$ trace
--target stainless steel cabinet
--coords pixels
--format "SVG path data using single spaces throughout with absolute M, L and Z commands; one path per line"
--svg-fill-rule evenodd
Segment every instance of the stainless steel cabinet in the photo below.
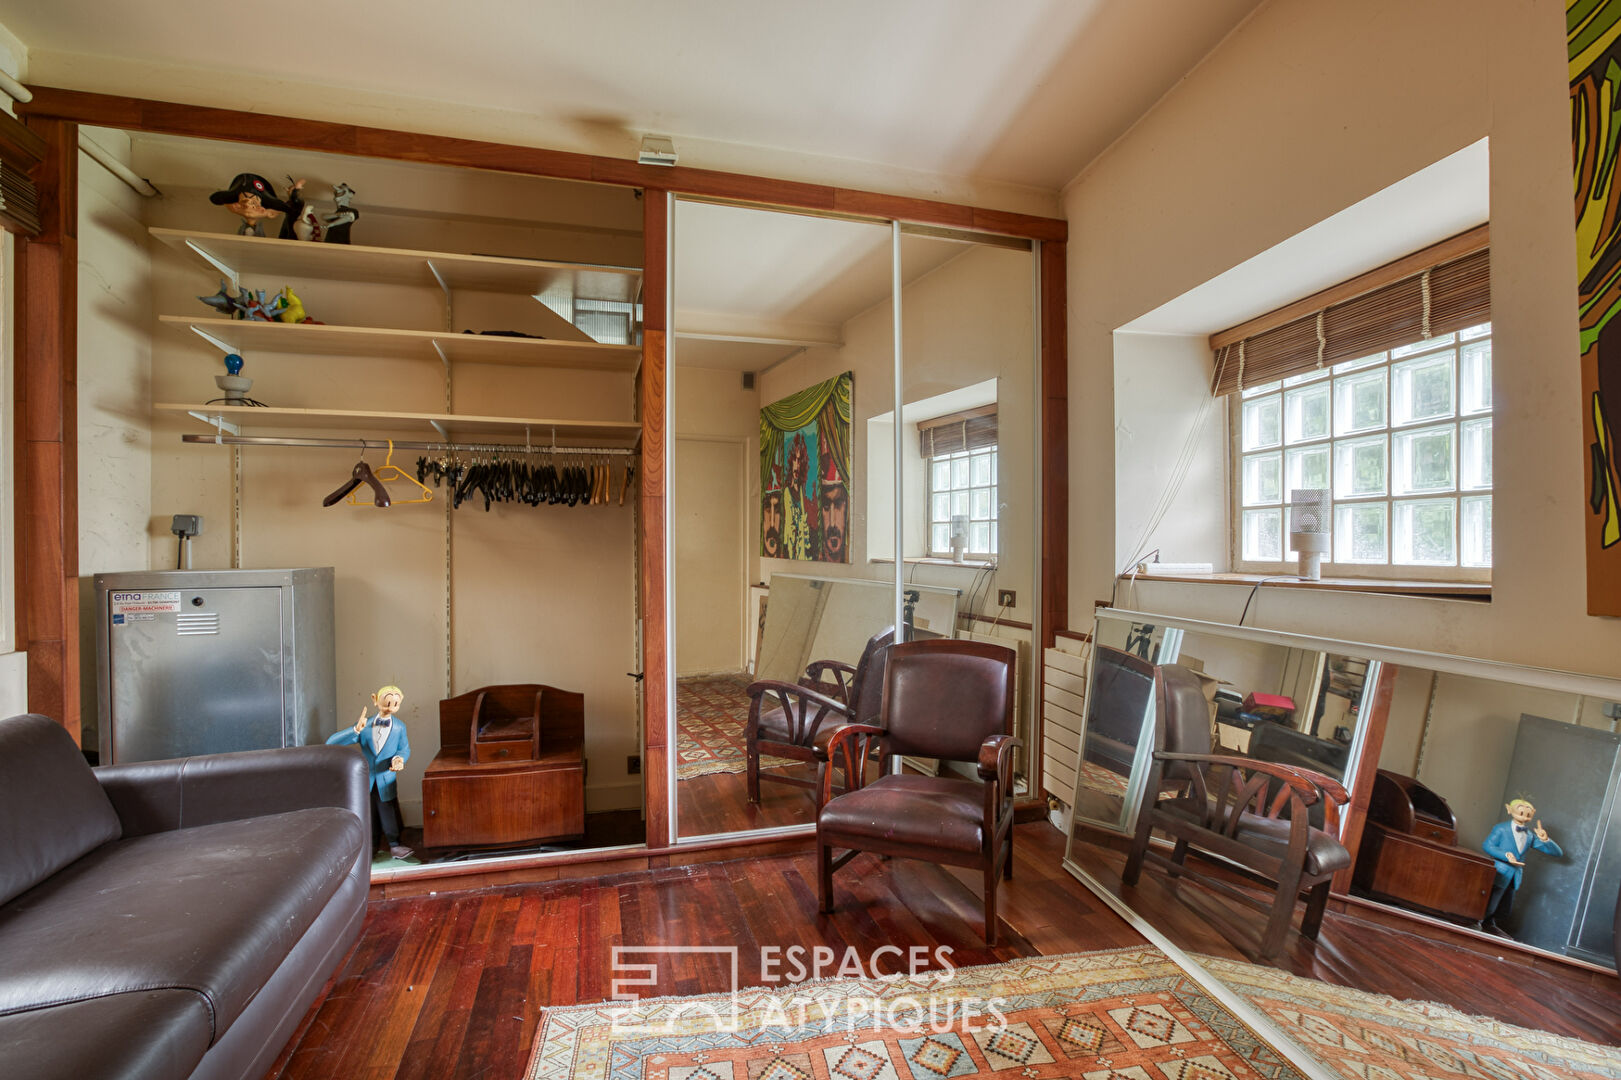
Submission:
M 141 572 L 96 575 L 100 752 L 103 763 L 155 760 L 190 755 L 308 744 L 336 730 L 332 568 Z

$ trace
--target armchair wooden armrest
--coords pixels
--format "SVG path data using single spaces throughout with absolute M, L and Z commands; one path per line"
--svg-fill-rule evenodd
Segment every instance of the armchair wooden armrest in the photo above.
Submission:
M 1321 801 L 1324 806 L 1324 823 L 1329 831 L 1337 833 L 1339 825 L 1339 806 L 1349 803 L 1349 795 L 1339 782 L 1323 774 L 1297 767 L 1232 755 L 1194 754 L 1156 751 L 1153 756 L 1157 761 L 1224 766 L 1273 777 L 1284 783 L 1268 810 L 1268 816 L 1277 817 L 1290 798 L 1299 799 L 1301 811 Z M 1204 785 L 1199 773 L 1195 770 L 1195 787 L 1200 795 L 1204 795 Z M 1218 802 L 1224 797 L 1227 786 L 1225 780 L 1218 792 Z M 1246 798 L 1237 809 L 1249 804 Z
M 750 739 L 757 737 L 762 705 L 770 697 L 774 697 L 783 715 L 792 742 L 798 745 L 813 746 L 820 726 L 831 714 L 842 720 L 847 714 L 847 705 L 828 695 L 801 685 L 777 680 L 762 680 L 751 684 L 746 691 L 750 698 L 750 704 L 746 735 Z
M 880 745 L 888 734 L 883 728 L 866 724 L 848 724 L 836 731 L 828 747 L 829 762 L 838 762 L 842 754 L 847 780 L 847 791 L 853 791 L 865 785 L 865 766 L 876 743 Z M 825 774 L 819 805 L 825 805 L 832 796 L 831 790 L 833 771 L 830 767 Z
M 813 661 L 805 668 L 805 674 L 800 684 L 817 690 L 826 685 L 823 679 L 824 674 L 831 673 L 835 687 L 833 693 L 829 695 L 835 697 L 847 706 L 850 704 L 850 696 L 857 668 L 841 661 L 828 659 Z
M 1023 740 L 1014 736 L 1003 734 L 995 734 L 986 738 L 980 749 L 977 766 L 979 776 L 985 783 L 985 818 L 987 829 L 995 827 L 1003 802 L 1011 797 L 1013 789 L 1013 759 L 1015 751 L 1023 747 Z

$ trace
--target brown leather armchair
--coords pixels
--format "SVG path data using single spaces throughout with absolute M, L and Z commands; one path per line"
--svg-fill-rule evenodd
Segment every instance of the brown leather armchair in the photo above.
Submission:
M 833 798 L 829 771 L 817 825 L 820 909 L 833 911 L 832 873 L 861 850 L 975 868 L 984 872 L 985 941 L 996 942 L 996 893 L 999 876 L 1012 877 L 1013 758 L 1022 741 L 1010 735 L 1015 698 L 1015 653 L 1006 647 L 980 642 L 944 639 L 891 645 L 885 674 L 880 724 L 855 723 L 840 728 L 829 743 L 829 756 L 842 763 L 850 790 Z M 911 755 L 976 764 L 979 780 L 890 772 L 896 756 Z M 868 784 L 861 766 L 877 750 L 880 758 L 879 776 Z M 848 849 L 835 860 L 833 849 Z
M 835 660 L 818 660 L 807 666 L 805 678 L 797 684 L 767 679 L 749 685 L 750 706 L 746 734 L 748 801 L 758 804 L 760 800 L 760 781 L 767 780 L 811 789 L 820 800 L 829 762 L 827 746 L 837 730 L 848 723 L 875 721 L 880 713 L 884 681 L 885 654 L 895 637 L 893 626 L 870 637 L 855 667 Z M 761 771 L 759 763 L 762 754 L 813 764 L 817 773 L 813 780 Z M 828 675 L 833 678 L 833 693 L 824 692 Z
M 1335 779 L 1306 769 L 1243 757 L 1211 754 L 1209 707 L 1194 672 L 1178 665 L 1164 665 L 1156 671 L 1156 746 L 1138 815 L 1136 834 L 1122 878 L 1124 886 L 1135 886 L 1146 859 L 1164 865 L 1173 877 L 1188 873 L 1224 894 L 1270 912 L 1258 950 L 1262 959 L 1274 957 L 1283 945 L 1297 897 L 1304 890 L 1309 894 L 1300 933 L 1315 940 L 1323 918 L 1333 873 L 1351 866 L 1350 854 L 1337 838 L 1340 806 L 1348 802 L 1348 794 Z M 1270 906 L 1218 877 L 1188 867 L 1185 859 L 1189 852 L 1223 858 L 1276 885 Z M 1149 847 L 1154 829 L 1170 834 L 1175 846 L 1168 857 Z M 1322 806 L 1325 828 L 1310 825 L 1311 809 Z

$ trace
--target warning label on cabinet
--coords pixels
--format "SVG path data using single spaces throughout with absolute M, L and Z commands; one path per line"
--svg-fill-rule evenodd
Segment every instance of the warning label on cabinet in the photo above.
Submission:
M 158 592 L 114 592 L 110 594 L 111 613 L 115 616 L 114 622 L 122 622 L 116 616 L 154 615 L 160 613 L 178 613 L 181 609 L 181 593 L 177 591 L 162 591 Z

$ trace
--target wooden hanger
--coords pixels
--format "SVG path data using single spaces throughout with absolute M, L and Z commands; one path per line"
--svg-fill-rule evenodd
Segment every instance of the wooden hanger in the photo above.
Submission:
M 349 504 L 355 504 L 353 492 L 362 483 L 369 485 L 374 493 L 374 500 L 372 504 L 380 508 L 387 508 L 392 502 L 386 488 L 376 476 L 362 457 L 355 465 L 348 481 L 323 499 L 322 505 L 326 507 L 332 506 L 347 496 Z

